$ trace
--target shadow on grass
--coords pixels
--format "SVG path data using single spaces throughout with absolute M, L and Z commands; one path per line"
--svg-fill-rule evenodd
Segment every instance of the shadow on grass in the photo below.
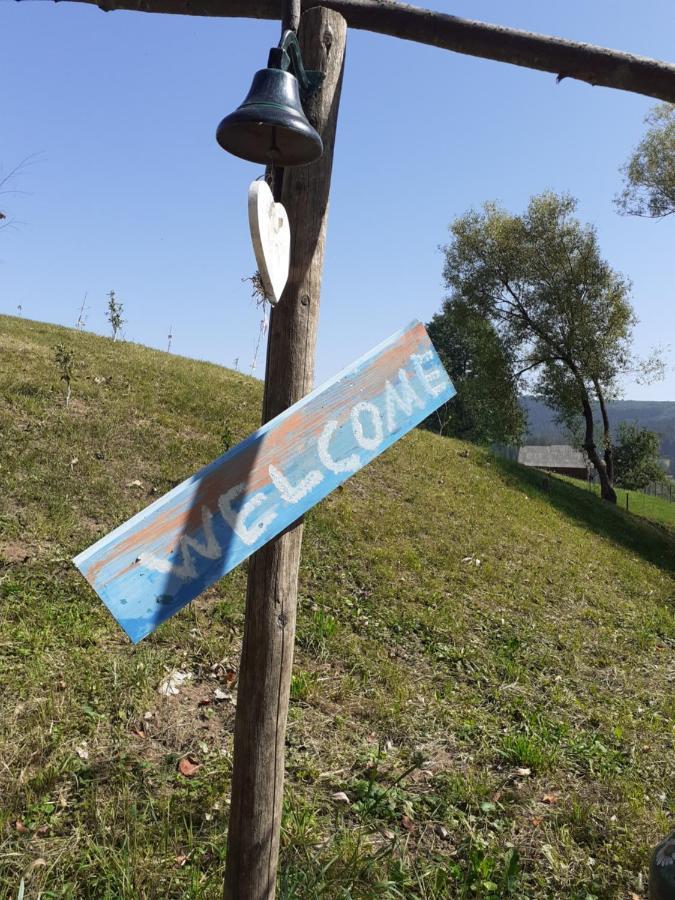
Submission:
M 499 457 L 492 457 L 491 461 L 505 483 L 511 486 L 536 492 L 545 497 L 556 509 L 599 534 L 666 571 L 675 573 L 675 534 L 662 525 L 647 520 L 603 501 L 584 487 L 572 485 L 534 469 L 530 469 Z

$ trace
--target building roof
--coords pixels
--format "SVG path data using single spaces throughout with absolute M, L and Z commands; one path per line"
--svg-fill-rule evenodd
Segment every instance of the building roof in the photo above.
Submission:
M 583 469 L 587 468 L 587 461 L 584 454 L 570 445 L 561 444 L 548 446 L 538 445 L 532 445 L 520 447 L 518 453 L 517 461 L 526 466 L 541 468 L 558 468 Z

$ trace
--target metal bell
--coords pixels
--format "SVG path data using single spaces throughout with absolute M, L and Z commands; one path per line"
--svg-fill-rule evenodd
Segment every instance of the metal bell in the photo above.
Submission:
M 221 121 L 217 129 L 216 138 L 221 147 L 236 156 L 256 163 L 271 164 L 282 167 L 306 165 L 319 158 L 324 150 L 320 136 L 307 119 L 302 108 L 298 81 L 292 73 L 278 68 L 266 68 L 256 72 L 250 90 L 242 103 L 236 110 Z
M 674 831 L 658 845 L 653 852 L 650 864 L 649 881 L 649 900 L 672 900 L 675 896 L 675 831 Z

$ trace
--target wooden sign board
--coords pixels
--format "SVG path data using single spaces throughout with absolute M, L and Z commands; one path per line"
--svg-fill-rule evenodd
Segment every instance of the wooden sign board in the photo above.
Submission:
M 138 641 L 283 530 L 452 397 L 454 389 L 422 324 L 414 321 L 332 379 L 75 558 L 75 564 L 134 643 Z

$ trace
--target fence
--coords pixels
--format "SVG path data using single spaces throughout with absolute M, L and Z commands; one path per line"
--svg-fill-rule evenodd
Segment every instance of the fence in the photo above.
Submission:
M 670 478 L 667 482 L 661 482 L 651 483 L 644 488 L 639 490 L 632 490 L 628 492 L 622 489 L 616 488 L 617 492 L 630 494 L 631 498 L 634 497 L 638 498 L 641 495 L 657 498 L 668 503 L 675 503 L 675 492 L 673 489 L 675 482 Z M 594 473 L 589 483 L 598 488 L 598 480 Z
M 642 492 L 648 495 L 658 497 L 672 503 L 675 499 L 675 494 L 673 490 L 674 481 L 670 479 L 666 482 L 659 482 L 648 485 Z
M 617 506 L 627 510 L 631 513 L 673 526 L 675 526 L 675 491 L 672 495 L 668 490 L 662 495 L 657 495 L 643 491 L 628 491 L 621 488 L 615 488 L 617 496 Z M 589 482 L 588 489 L 599 496 L 600 492 L 598 484 Z

